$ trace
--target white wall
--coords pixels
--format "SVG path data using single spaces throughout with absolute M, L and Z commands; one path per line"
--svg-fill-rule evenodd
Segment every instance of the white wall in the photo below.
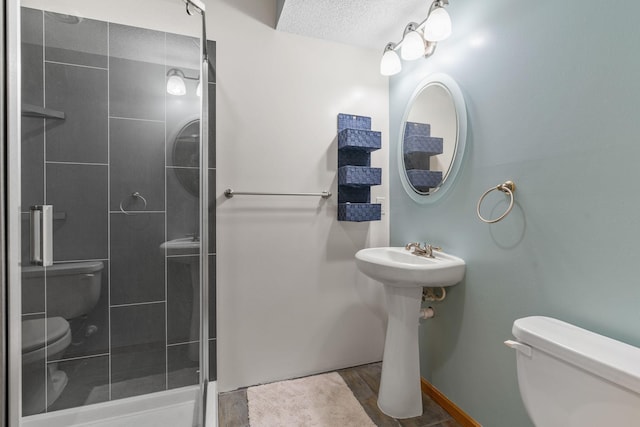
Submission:
M 337 161 L 336 123 L 339 112 L 371 116 L 373 128 L 383 132 L 383 149 L 372 156 L 374 166 L 383 167 L 384 186 L 373 188 L 372 197 L 388 195 L 388 80 L 378 74 L 380 52 L 366 50 L 275 31 L 275 1 L 208 1 L 209 31 L 218 42 L 217 63 L 217 100 L 218 288 L 218 365 L 220 390 L 224 390 L 380 360 L 382 355 L 386 317 L 381 286 L 363 277 L 354 266 L 355 251 L 368 246 L 386 245 L 388 241 L 388 214 L 380 222 L 349 223 L 336 221 Z M 239 196 L 227 201 L 221 193 L 228 187 L 241 191 L 273 191 L 314 192 L 329 189 L 335 194 L 331 199 Z
M 337 221 L 337 149 L 336 130 L 338 112 L 371 116 L 373 129 L 383 132 L 383 149 L 372 154 L 372 166 L 383 167 L 383 185 L 372 189 L 372 201 L 379 195 L 388 199 L 388 81 L 378 73 L 380 52 L 274 31 L 276 0 L 206 0 L 208 38 L 217 40 L 217 190 L 218 374 L 220 391 L 381 360 L 386 320 L 381 286 L 365 278 L 355 268 L 354 253 L 361 248 L 388 244 L 388 214 L 380 222 L 350 223 Z M 198 35 L 197 18 L 187 16 L 179 0 L 88 0 L 26 1 L 22 5 L 188 35 Z M 238 191 L 314 192 L 330 189 L 335 196 L 326 201 L 319 198 L 247 197 L 224 198 L 223 190 L 230 187 Z

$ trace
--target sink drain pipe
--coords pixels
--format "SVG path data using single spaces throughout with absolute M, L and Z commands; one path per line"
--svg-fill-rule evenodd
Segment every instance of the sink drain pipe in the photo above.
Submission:
M 435 316 L 435 312 L 433 308 L 432 307 L 429 307 L 425 308 L 421 308 L 420 312 L 419 319 L 430 319 L 434 317 Z
M 440 295 L 437 295 L 434 289 L 439 289 L 437 288 L 423 288 L 423 293 L 422 300 L 425 301 L 432 301 L 439 302 L 443 301 L 446 297 L 447 293 L 444 287 L 439 287 L 440 291 Z

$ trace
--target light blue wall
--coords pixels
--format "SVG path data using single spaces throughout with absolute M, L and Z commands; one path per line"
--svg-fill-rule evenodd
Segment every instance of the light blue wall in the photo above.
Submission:
M 390 80 L 391 202 L 391 239 L 394 246 L 417 240 L 438 244 L 468 261 L 465 281 L 451 289 L 446 301 L 435 306 L 437 317 L 420 327 L 422 374 L 482 424 L 491 427 L 530 427 L 517 388 L 515 355 L 501 343 L 511 337 L 512 321 L 531 314 L 552 316 L 640 347 L 640 190 L 640 3 L 631 2 L 604 3 L 593 1 L 542 2 L 497 0 L 454 0 L 449 8 L 455 35 L 440 44 L 433 58 L 404 64 L 404 71 Z M 397 149 L 403 112 L 416 83 L 432 72 L 445 72 L 457 80 L 466 98 L 469 128 L 467 150 L 462 172 L 451 192 L 435 206 L 419 206 L 406 195 L 398 178 Z M 518 184 L 514 212 L 501 222 L 490 226 L 476 219 L 476 204 L 483 191 L 510 178 Z M 506 206 L 495 197 L 486 207 L 496 215 Z

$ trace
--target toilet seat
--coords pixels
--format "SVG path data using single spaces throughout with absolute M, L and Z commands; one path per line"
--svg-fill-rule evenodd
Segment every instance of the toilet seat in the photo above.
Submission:
M 71 332 L 69 324 L 66 320 L 60 317 L 52 317 L 50 318 L 31 319 L 22 321 L 22 359 L 25 364 L 45 359 L 45 354 L 48 354 L 49 360 L 56 359 L 55 355 L 60 355 L 71 344 Z M 43 335 L 46 321 L 46 339 Z

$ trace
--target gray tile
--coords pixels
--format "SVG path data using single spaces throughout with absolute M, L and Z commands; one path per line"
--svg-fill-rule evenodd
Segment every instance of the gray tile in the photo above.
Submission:
M 165 335 L 165 303 L 111 307 L 112 353 L 111 366 L 112 398 L 116 399 L 159 391 L 166 389 L 166 358 Z
M 428 396 L 422 393 L 422 399 L 423 413 L 421 416 L 407 419 L 400 420 L 400 425 L 404 427 L 418 427 L 431 426 L 438 423 L 450 420 L 451 416 Z
M 362 378 L 361 378 L 356 369 L 351 368 L 338 371 L 338 372 L 349 387 L 367 414 L 376 425 L 380 427 L 398 427 L 399 425 L 398 421 L 393 418 L 386 415 L 377 407 L 377 395 Z
M 462 427 L 462 424 L 459 423 L 453 419 L 449 419 L 451 420 L 444 421 L 440 423 L 434 425 L 431 427 Z
M 166 100 L 166 125 L 167 147 L 167 165 L 176 166 L 199 167 L 200 121 L 200 98 L 195 95 L 195 87 L 197 83 L 187 81 L 187 94 L 183 96 L 174 96 L 167 93 Z
M 216 251 L 216 208 L 215 197 L 216 179 L 215 170 L 209 169 L 209 213 L 208 217 L 209 245 L 208 253 L 213 255 Z
M 126 59 L 164 65 L 165 61 L 164 47 L 165 41 L 165 33 L 157 31 L 117 24 L 109 23 L 109 54 L 111 58 Z
M 101 291 L 100 298 L 91 312 L 86 315 L 69 321 L 72 333 L 72 345 L 70 345 L 64 355 L 64 359 L 101 354 L 109 352 L 109 282 L 108 276 L 109 270 L 109 265 L 108 261 L 102 261 L 104 265 L 101 275 Z M 48 299 L 48 307 L 51 307 L 51 301 Z
M 29 213 L 21 213 L 21 260 L 22 266 L 30 266 L 30 217 Z
M 114 211 L 118 210 L 122 200 L 125 210 L 136 210 L 163 211 L 165 207 L 164 170 L 164 127 L 163 123 L 134 120 L 110 119 L 110 157 L 111 201 L 110 209 Z M 147 201 L 146 210 L 142 200 L 130 197 L 133 192 L 139 192 Z
M 107 22 L 49 12 L 45 12 L 44 16 L 45 38 L 45 59 L 51 61 L 106 68 L 108 64 L 107 52 L 108 48 L 107 41 Z
M 25 315 L 35 313 L 45 313 L 45 279 L 43 274 L 41 277 L 29 277 L 29 286 L 22 286 L 21 290 L 22 294 L 22 314 Z M 23 276 L 23 284 L 25 281 L 24 274 Z
M 104 402 L 109 399 L 109 356 L 91 357 L 58 362 L 57 367 L 61 371 L 65 372 L 68 378 L 68 382 L 63 392 L 53 405 L 48 408 L 48 412 L 82 406 L 95 403 Z
M 381 373 L 381 363 L 375 363 L 373 364 L 363 365 L 354 368 L 360 377 L 366 382 L 373 392 L 377 394 L 379 390 Z
M 207 53 L 209 61 L 209 75 L 208 80 L 211 84 L 216 82 L 216 42 L 211 40 L 207 40 Z
M 209 130 L 208 134 L 209 150 L 209 168 L 216 168 L 216 84 L 209 84 L 208 98 L 209 118 Z
M 22 41 L 21 48 L 22 98 L 22 102 L 39 106 L 43 106 L 44 93 L 43 78 L 43 15 L 42 11 L 28 8 L 21 8 L 21 35 Z
M 168 344 L 183 343 L 199 339 L 199 269 L 199 256 L 194 256 L 167 257 L 167 340 Z M 192 316 L 196 323 L 192 326 Z
M 36 45 L 38 44 L 42 50 L 43 28 L 43 12 L 39 9 L 25 7 L 21 7 L 21 42 Z
M 170 389 L 199 384 L 199 343 L 186 344 L 167 347 L 168 369 L 168 388 Z
M 44 119 L 29 117 L 23 117 L 21 125 L 22 138 L 21 143 L 21 173 L 22 211 L 27 212 L 30 206 L 44 204 Z
M 32 415 L 40 412 L 45 405 L 45 396 L 43 384 L 46 373 L 46 367 L 45 360 L 41 359 L 29 364 L 22 364 L 22 395 L 23 415 Z M 44 323 L 41 324 L 42 328 L 38 330 L 31 328 L 30 329 L 37 337 L 43 341 L 45 336 Z M 29 320 L 39 318 L 41 316 L 25 316 L 22 320 Z
M 218 409 L 219 425 L 226 427 L 249 427 L 249 419 L 247 395 L 247 389 L 242 389 L 233 392 L 221 393 L 219 396 Z
M 159 247 L 164 241 L 164 214 L 142 214 L 126 215 L 119 213 L 113 213 L 111 219 L 111 304 L 125 304 L 165 300 L 165 263 L 164 250 Z
M 166 78 L 164 65 L 117 58 L 110 58 L 109 86 L 110 116 L 163 121 L 165 114 L 164 104 L 166 89 Z
M 165 347 L 165 303 L 153 303 L 151 304 L 136 304 L 124 306 L 111 307 L 111 345 L 113 353 L 126 353 L 128 349 L 136 346 Z
M 107 176 L 107 166 L 97 165 L 53 164 L 49 163 L 46 167 L 47 183 L 47 203 L 54 205 L 54 213 L 58 214 L 65 213 L 65 219 L 54 221 L 53 245 L 54 249 L 54 261 L 90 259 L 104 259 L 108 257 L 107 241 L 108 235 Z
M 199 339 L 199 332 L 198 323 L 193 328 L 191 325 L 195 294 L 195 323 L 199 321 L 199 297 L 200 293 L 199 286 L 199 256 L 167 257 L 167 319 L 168 323 L 167 330 L 168 344 L 182 343 Z M 216 287 L 215 283 L 216 269 L 215 255 L 209 255 L 209 275 L 210 279 L 209 286 L 209 339 L 216 339 Z
M 99 163 L 107 163 L 107 138 L 108 134 L 107 101 L 107 71 L 98 69 L 51 63 L 47 63 L 45 68 L 46 76 L 46 107 L 64 112 L 66 116 L 65 120 L 47 120 L 46 132 L 47 146 L 47 161 L 55 161 Z
M 216 255 L 209 255 L 209 323 L 209 338 L 213 339 L 217 337 L 217 333 L 216 329 L 217 325 L 216 320 L 217 316 L 216 303 Z
M 194 168 L 179 168 L 169 167 L 167 171 L 167 228 L 168 240 L 184 237 L 199 231 L 199 199 L 196 195 L 199 191 L 199 170 Z M 214 254 L 216 249 L 216 223 L 215 194 L 216 182 L 214 169 L 209 169 L 209 198 L 210 202 L 209 215 L 209 244 L 208 253 Z M 195 248 L 191 253 L 196 253 Z
M 197 234 L 199 230 L 199 209 L 198 211 L 199 198 L 190 192 L 198 188 L 199 169 L 167 168 L 166 172 L 167 188 L 166 186 L 167 207 L 167 240 L 171 240 L 184 237 L 190 235 Z M 197 248 L 187 252 L 194 253 L 198 253 Z M 190 188 L 189 192 L 186 188 Z
M 199 167 L 199 133 L 200 99 L 192 95 L 191 86 L 195 86 L 187 82 L 187 95 L 179 97 L 167 95 L 167 165 Z M 216 84 L 210 84 L 208 93 L 209 99 L 209 168 L 215 168 L 216 162 L 216 123 L 215 116 Z
M 155 120 L 164 120 L 164 100 L 166 91 L 165 54 L 164 46 L 165 40 L 165 33 L 115 24 L 110 24 L 109 36 L 110 44 L 110 112 L 111 116 Z
M 200 39 L 198 38 L 175 34 L 170 33 L 166 33 L 166 64 L 170 67 L 177 67 L 186 72 L 185 69 L 194 70 L 197 75 L 200 68 L 202 53 L 200 46 Z
M 216 381 L 217 377 L 217 339 L 210 339 L 209 342 L 209 381 Z

